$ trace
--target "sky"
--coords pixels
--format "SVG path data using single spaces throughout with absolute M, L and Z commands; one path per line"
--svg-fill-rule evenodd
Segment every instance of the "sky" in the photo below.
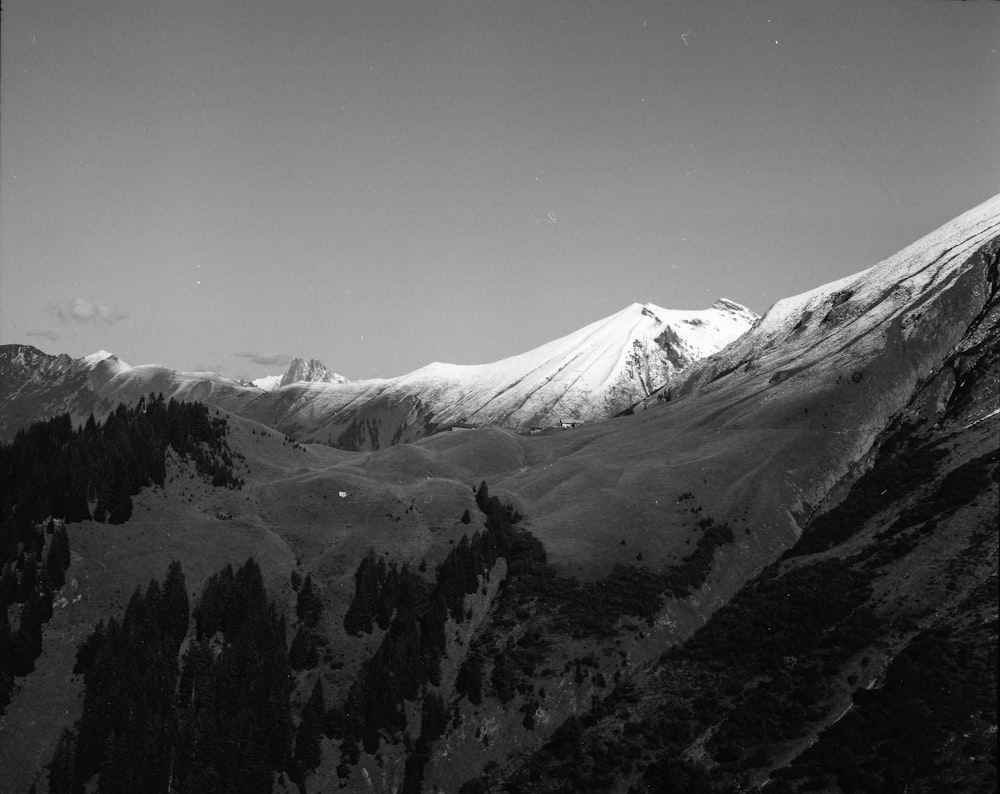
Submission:
M 231 0 L 110 1 L 4 0 L 0 31 L 0 340 L 79 357 L 104 348 L 126 360 L 249 378 L 282 371 L 292 356 L 317 359 L 351 379 L 397 376 L 433 361 L 485 363 L 528 350 L 638 302 L 679 309 L 706 308 L 723 296 L 762 312 L 776 301 L 870 266 L 1000 191 L 1000 3 L 938 0 L 600 2 L 477 0 L 326 2 Z

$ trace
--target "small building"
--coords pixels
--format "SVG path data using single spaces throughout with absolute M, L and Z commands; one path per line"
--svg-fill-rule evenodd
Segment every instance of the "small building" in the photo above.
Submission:
M 456 423 L 446 428 L 450 432 L 458 432 L 477 429 L 476 425 L 465 423 Z

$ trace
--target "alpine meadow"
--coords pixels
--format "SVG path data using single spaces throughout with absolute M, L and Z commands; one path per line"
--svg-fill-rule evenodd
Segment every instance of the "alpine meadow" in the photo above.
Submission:
M 20 344 L 0 348 L 4 445 L 0 650 L 0 756 L 8 790 L 42 792 L 375 791 L 480 792 L 993 791 L 996 785 L 997 519 L 1000 487 L 1000 196 L 980 205 L 870 269 L 776 303 L 761 317 L 726 299 L 699 313 L 639 304 L 533 351 L 486 366 L 432 365 L 402 378 L 351 382 L 316 362 L 293 361 L 289 377 L 257 383 L 126 363 L 106 351 L 77 360 Z

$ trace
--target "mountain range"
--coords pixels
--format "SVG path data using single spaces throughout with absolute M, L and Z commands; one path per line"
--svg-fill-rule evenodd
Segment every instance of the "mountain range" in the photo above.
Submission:
M 92 790 L 141 773 L 128 759 L 124 734 L 109 732 L 96 751 L 102 763 L 66 760 L 93 729 L 96 673 L 72 674 L 97 626 L 147 613 L 132 593 L 180 562 L 197 620 L 167 668 L 227 660 L 245 638 L 235 629 L 204 630 L 226 568 L 253 558 L 288 636 L 285 729 L 270 718 L 280 742 L 260 790 L 483 792 L 995 791 L 1000 423 L 1000 195 L 971 210 L 865 271 L 777 302 L 761 318 L 726 300 L 703 312 L 677 312 L 642 303 L 528 353 L 484 366 L 433 364 L 397 379 L 290 384 L 267 391 L 216 375 L 125 364 L 106 352 L 76 360 L 10 345 L 0 355 L 0 417 L 7 448 L 21 454 L 42 436 L 16 432 L 36 420 L 68 411 L 72 424 L 107 417 L 120 451 L 123 425 L 146 426 L 150 392 L 211 405 L 208 422 L 186 424 L 224 433 L 226 468 L 204 475 L 205 457 L 166 449 L 163 480 L 131 494 L 127 519 L 112 523 L 84 499 L 86 518 L 65 524 L 72 557 L 32 672 L 19 678 L 0 725 L 0 760 L 12 790 L 58 790 L 61 770 Z M 155 720 L 197 731 L 183 705 L 170 700 Z M 232 738 L 262 717 L 235 718 L 216 732 Z M 12 601 L 7 614 L 13 636 L 28 610 Z M 161 789 L 196 790 L 195 784 L 161 775 Z M 5 571 L 31 556 L 17 547 Z
M 178 371 L 154 365 L 130 366 L 105 350 L 74 361 L 65 355 L 50 356 L 26 345 L 0 347 L 1 398 L 5 407 L 0 427 L 0 438 L 10 438 L 16 430 L 35 419 L 67 412 L 79 423 L 92 413 L 100 419 L 121 403 L 132 404 L 152 392 L 179 399 L 199 400 L 254 419 L 302 441 L 317 441 L 352 450 L 376 449 L 420 438 L 436 430 L 458 424 L 541 427 L 607 418 L 626 409 L 667 384 L 694 361 L 715 352 L 747 330 L 757 318 L 753 311 L 723 298 L 704 311 L 667 310 L 652 304 L 634 304 L 607 318 L 533 350 L 491 364 L 475 365 L 431 364 L 401 377 L 350 382 L 315 360 L 294 359 L 284 374 L 249 382 L 233 380 L 214 373 Z
M 295 357 L 291 362 L 289 366 L 283 374 L 267 376 L 255 379 L 242 385 L 250 385 L 268 391 L 300 382 L 331 383 L 343 384 L 348 382 L 347 378 L 331 371 L 320 361 L 316 359 L 311 359 L 307 362 L 303 359 Z

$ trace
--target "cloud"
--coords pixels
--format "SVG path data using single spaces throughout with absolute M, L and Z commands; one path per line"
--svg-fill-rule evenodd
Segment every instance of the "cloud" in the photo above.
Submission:
M 56 333 L 50 330 L 30 330 L 25 332 L 25 335 L 29 337 L 37 337 L 46 339 L 54 342 L 60 340 L 60 336 Z
M 283 353 L 240 352 L 232 354 L 238 357 L 247 359 L 255 364 L 263 366 L 276 366 L 285 367 L 293 361 L 294 355 Z
M 128 318 L 128 313 L 79 297 L 74 299 L 50 304 L 48 308 L 50 313 L 62 323 L 90 323 L 101 322 L 109 325 L 113 325 Z

